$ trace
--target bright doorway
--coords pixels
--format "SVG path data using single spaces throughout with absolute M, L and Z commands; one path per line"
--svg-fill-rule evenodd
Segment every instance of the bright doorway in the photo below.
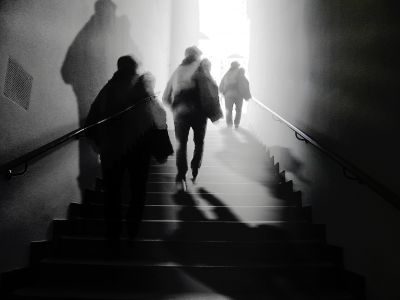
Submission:
M 247 15 L 247 0 L 199 0 L 200 22 L 200 34 L 199 47 L 203 52 L 203 56 L 208 58 L 212 64 L 212 68 L 211 72 L 218 84 L 225 73 L 229 68 L 232 61 L 238 61 L 246 71 L 246 76 L 249 80 L 249 75 L 247 71 L 249 50 L 249 38 L 250 22 Z M 243 111 L 244 115 L 247 110 L 247 106 L 244 102 Z

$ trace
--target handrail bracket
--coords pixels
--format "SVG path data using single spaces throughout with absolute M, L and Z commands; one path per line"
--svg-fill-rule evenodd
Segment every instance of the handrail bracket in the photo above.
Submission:
M 26 161 L 24 164 L 24 170 L 20 172 L 13 172 L 13 170 L 11 168 L 7 170 L 5 176 L 7 180 L 11 180 L 12 178 L 13 177 L 22 175 L 26 173 L 28 169 L 28 164 Z
M 344 176 L 348 179 L 351 180 L 356 181 L 360 184 L 363 184 L 363 181 L 361 180 L 359 176 L 355 175 L 349 171 L 346 167 L 344 167 L 342 168 Z
M 307 144 L 310 142 L 296 131 L 295 132 L 295 137 L 299 140 L 305 142 Z

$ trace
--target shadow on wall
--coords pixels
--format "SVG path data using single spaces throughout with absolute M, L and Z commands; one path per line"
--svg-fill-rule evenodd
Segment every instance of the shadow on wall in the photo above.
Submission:
M 269 148 L 272 153 L 278 153 L 279 158 L 276 161 L 283 162 L 282 169 L 286 171 L 294 174 L 298 180 L 305 184 L 310 185 L 311 181 L 303 174 L 304 166 L 303 162 L 296 157 L 294 155 L 290 149 L 286 147 L 276 146 L 274 146 L 269 147 Z
M 130 26 L 129 21 L 126 16 L 116 17 L 116 10 L 117 6 L 110 0 L 98 0 L 95 4 L 95 13 L 79 32 L 68 50 L 61 70 L 61 74 L 65 83 L 71 85 L 76 97 L 77 102 L 80 126 L 82 127 L 91 105 L 97 95 L 101 89 L 111 77 L 116 68 L 116 64 L 118 57 L 128 54 L 132 54 L 136 56 L 138 53 L 137 48 L 130 36 Z M 99 171 L 97 156 L 92 150 L 87 141 L 83 139 L 79 141 L 79 162 L 80 174 L 78 178 L 79 186 L 81 190 L 92 187 L 95 178 Z
M 269 170 L 269 163 L 267 160 L 267 155 L 265 149 L 253 136 L 250 132 L 243 128 L 234 131 L 228 128 L 224 128 L 221 132 L 222 134 L 222 140 L 223 148 L 216 155 L 219 161 L 223 163 L 227 167 L 234 173 L 242 175 L 255 182 L 260 183 L 268 187 L 270 185 Z M 231 161 L 235 162 L 233 165 Z

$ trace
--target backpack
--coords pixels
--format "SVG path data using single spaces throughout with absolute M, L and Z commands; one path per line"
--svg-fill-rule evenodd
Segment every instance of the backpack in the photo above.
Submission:
M 208 118 L 213 122 L 217 121 L 223 117 L 222 110 L 220 105 L 218 89 L 217 85 L 210 75 L 206 74 L 200 68 L 194 73 L 194 78 L 198 92 L 200 104 L 201 109 L 207 118 Z

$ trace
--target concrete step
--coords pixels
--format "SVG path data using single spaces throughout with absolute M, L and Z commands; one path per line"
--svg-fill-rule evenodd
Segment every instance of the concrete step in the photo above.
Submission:
M 206 205 L 174 205 L 146 205 L 144 211 L 144 219 L 153 220 L 177 220 L 200 221 L 207 220 L 232 221 L 238 220 L 245 221 L 261 221 L 265 220 L 276 221 L 294 221 L 304 219 L 302 208 L 294 207 L 249 206 L 236 206 L 234 207 Z M 104 219 L 105 213 L 104 205 L 98 204 L 87 204 L 71 203 L 69 210 L 69 218 L 74 219 L 78 218 L 97 219 Z M 126 216 L 129 208 L 129 205 L 122 205 L 122 217 Z
M 232 241 L 201 241 L 163 240 L 152 240 L 138 239 L 133 242 L 127 239 L 122 239 L 119 244 L 120 250 L 119 258 L 137 261 L 144 261 L 163 262 L 174 261 L 189 265 L 198 264 L 234 264 L 275 262 L 279 261 L 284 262 L 292 262 L 311 261 L 325 259 L 334 259 L 338 262 L 341 257 L 341 252 L 335 247 L 329 247 L 319 240 L 303 240 L 254 242 Z M 52 256 L 70 258 L 101 259 L 107 257 L 108 247 L 108 242 L 103 238 L 81 238 L 74 236 L 60 236 L 54 243 L 53 252 Z
M 261 184 L 247 183 L 231 183 L 233 184 L 225 183 L 211 183 L 203 184 L 202 183 L 201 187 L 207 189 L 211 193 L 222 193 L 227 192 L 235 194 L 239 194 L 243 195 L 244 194 L 249 195 L 260 194 L 264 195 L 268 194 L 269 189 Z M 147 189 L 150 192 L 165 192 L 170 193 L 176 191 L 176 186 L 175 182 L 148 182 Z M 191 186 L 188 187 L 191 189 Z
M 45 283 L 32 285 L 15 291 L 12 296 L 3 300 L 50 300 L 129 300 L 133 299 L 150 300 L 230 300 L 234 299 L 239 300 L 259 300 L 263 299 L 274 300 L 356 300 L 356 298 L 346 291 L 330 288 L 318 289 L 314 288 L 312 289 L 307 286 L 298 286 L 290 282 L 281 283 L 277 282 L 269 283 L 268 290 L 260 292 L 248 291 L 232 292 L 213 290 L 200 282 L 196 284 L 202 290 L 197 292 L 179 292 L 181 293 L 152 291 L 144 292 L 136 291 L 134 287 L 117 287 L 93 284 L 76 284 L 69 282 L 67 283 Z
M 325 227 L 322 225 L 316 225 L 305 222 L 288 222 L 276 221 L 250 222 L 228 221 L 192 221 L 160 220 L 143 220 L 137 238 L 154 239 L 196 240 L 218 240 L 245 241 L 284 240 L 325 239 Z M 57 220 L 53 221 L 53 230 L 54 236 L 63 235 L 92 236 L 101 236 L 105 234 L 106 230 L 106 225 L 104 221 L 100 220 L 96 220 L 77 219 L 75 220 Z M 125 236 L 126 224 L 122 222 L 123 231 L 122 235 Z
M 331 263 L 323 261 L 317 261 L 310 263 L 282 263 L 230 265 L 199 265 L 186 265 L 174 262 L 161 263 L 147 262 L 137 262 L 122 260 L 92 260 L 58 259 L 54 258 L 43 260 L 36 268 L 37 275 L 35 280 L 49 283 L 72 282 L 79 282 L 83 284 L 96 283 L 100 285 L 113 283 L 121 287 L 127 286 L 136 287 L 136 291 L 192 292 L 202 292 L 198 285 L 198 281 L 214 290 L 222 292 L 267 291 L 272 282 L 279 280 L 317 286 L 336 286 L 339 279 L 340 271 Z
M 175 191 L 167 192 L 146 192 L 146 204 L 151 205 L 201 205 L 218 204 L 218 206 L 283 206 L 300 206 L 301 200 L 301 193 L 288 193 L 290 196 L 285 198 L 283 194 L 280 198 L 273 195 L 279 190 L 277 190 L 270 194 L 236 194 L 229 191 L 218 193 L 211 193 L 205 189 L 196 189 L 184 195 Z M 83 202 L 86 204 L 104 204 L 104 192 L 86 190 Z M 129 199 L 124 198 L 123 202 L 129 201 Z
M 242 184 L 257 184 L 270 185 L 280 180 L 279 176 L 269 176 L 267 179 L 267 175 L 264 176 L 264 180 L 257 180 L 243 174 L 238 173 L 234 172 L 206 172 L 208 173 L 203 172 L 203 169 L 200 169 L 200 172 L 196 180 L 197 186 L 201 186 L 200 187 L 209 183 L 235 184 L 239 183 Z M 176 169 L 171 172 L 153 172 L 149 174 L 149 182 L 175 182 L 176 173 Z M 187 180 L 192 178 L 190 169 L 187 175 Z

